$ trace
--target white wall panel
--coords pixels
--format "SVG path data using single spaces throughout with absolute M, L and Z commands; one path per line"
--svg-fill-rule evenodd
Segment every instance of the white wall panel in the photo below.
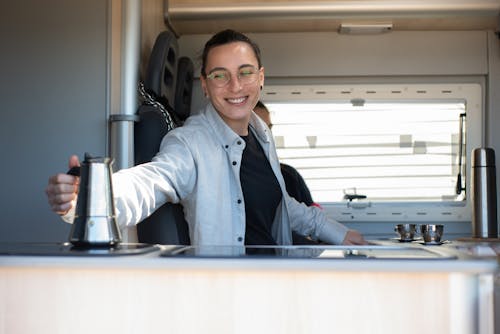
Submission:
M 487 73 L 487 33 L 482 31 L 392 31 L 394 32 L 378 35 L 341 35 L 337 33 L 289 33 L 249 34 L 259 45 L 261 49 L 266 75 L 271 77 L 322 76 L 379 76 L 420 75 L 481 75 Z M 187 35 L 180 38 L 181 54 L 190 56 L 194 59 L 198 58 L 205 43 L 210 37 L 209 35 Z

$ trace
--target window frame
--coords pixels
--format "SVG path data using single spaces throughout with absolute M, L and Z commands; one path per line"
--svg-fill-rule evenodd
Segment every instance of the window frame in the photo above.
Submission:
M 482 146 L 484 135 L 484 106 L 482 86 L 477 83 L 391 83 L 387 84 L 369 83 L 343 84 L 298 84 L 290 85 L 277 83 L 265 86 L 261 96 L 264 103 L 288 103 L 292 101 L 311 102 L 334 100 L 338 102 L 348 102 L 354 99 L 362 99 L 368 102 L 447 100 L 451 102 L 465 101 L 466 107 L 466 141 L 464 161 L 465 171 L 462 177 L 466 177 L 466 184 L 470 185 L 470 159 L 472 149 Z M 467 188 L 464 201 L 420 202 L 372 202 L 368 201 L 338 202 L 324 202 L 320 203 L 329 216 L 341 222 L 396 222 L 407 221 L 411 222 L 428 221 L 442 222 L 459 221 L 471 221 L 470 193 Z

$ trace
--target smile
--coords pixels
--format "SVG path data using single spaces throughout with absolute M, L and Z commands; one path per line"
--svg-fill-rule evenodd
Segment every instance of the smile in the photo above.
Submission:
M 232 104 L 240 104 L 244 102 L 245 100 L 246 102 L 247 97 L 242 97 L 238 98 L 229 98 L 225 100 Z

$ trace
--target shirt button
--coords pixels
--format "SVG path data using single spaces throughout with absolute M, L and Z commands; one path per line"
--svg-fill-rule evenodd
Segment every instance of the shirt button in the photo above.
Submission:
M 243 238 L 242 237 L 238 237 L 237 240 L 238 242 L 242 242 L 243 240 Z
M 242 143 L 239 139 L 237 142 L 238 145 L 241 145 Z
M 237 163 L 238 162 L 234 161 L 233 160 L 232 165 L 236 165 Z
M 237 202 L 239 204 L 241 204 L 242 200 L 240 199 L 238 199 Z
M 227 145 L 225 145 L 226 150 L 229 146 Z

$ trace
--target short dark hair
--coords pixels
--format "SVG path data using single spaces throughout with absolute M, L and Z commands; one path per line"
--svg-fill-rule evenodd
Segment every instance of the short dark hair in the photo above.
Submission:
M 260 100 L 259 100 L 256 105 L 255 108 L 259 108 L 263 109 L 268 110 L 268 109 L 264 103 Z
M 202 60 L 201 75 L 206 78 L 206 63 L 208 54 L 211 49 L 215 47 L 235 42 L 244 42 L 250 45 L 254 52 L 258 62 L 259 69 L 262 67 L 260 49 L 257 44 L 244 34 L 231 29 L 227 29 L 217 33 L 210 38 L 206 43 L 203 50 L 202 56 Z

